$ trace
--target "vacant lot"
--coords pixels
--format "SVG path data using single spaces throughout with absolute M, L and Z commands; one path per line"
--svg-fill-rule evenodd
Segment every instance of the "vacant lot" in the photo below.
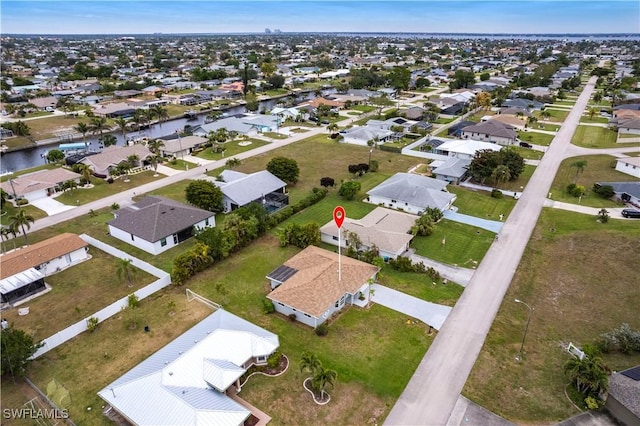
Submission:
M 579 347 L 591 342 L 601 334 L 628 322 L 635 329 L 640 328 L 637 303 L 640 298 L 640 289 L 637 285 L 637 272 L 640 268 L 640 258 L 628 255 L 640 252 L 640 229 L 637 224 L 626 221 L 610 221 L 606 224 L 598 224 L 592 216 L 550 209 L 544 209 L 511 285 L 504 299 L 481 353 L 463 392 L 469 398 L 496 413 L 518 423 L 547 424 L 556 422 L 577 413 L 565 396 L 564 389 L 568 382 L 562 372 L 562 366 L 571 357 L 562 348 L 571 341 Z M 610 368 L 618 371 L 640 364 L 640 355 L 628 356 L 611 354 L 603 357 Z M 526 306 L 514 302 L 515 297 L 521 299 L 534 308 L 525 346 L 524 362 L 518 363 L 514 358 L 519 350 L 528 313 Z
M 578 125 L 571 141 L 572 144 L 588 148 L 604 148 L 619 147 L 620 145 L 616 143 L 617 136 L 617 132 L 614 131 L 607 128 L 591 126 Z
M 138 174 L 130 175 L 126 177 L 122 176 L 116 179 L 110 184 L 104 179 L 93 177 L 91 179 L 94 187 L 80 187 L 66 191 L 60 195 L 56 197 L 56 200 L 67 205 L 73 205 L 84 204 L 104 198 L 153 181 L 165 176 L 153 177 L 154 172 L 150 170 Z
M 517 201 L 510 197 L 496 198 L 491 197 L 490 192 L 486 191 L 478 191 L 459 186 L 449 185 L 448 188 L 449 192 L 456 194 L 457 198 L 454 204 L 458 209 L 459 213 L 465 214 L 491 220 L 498 220 L 500 214 L 503 214 L 505 221 Z
M 574 183 L 584 186 L 587 191 L 585 195 L 581 198 L 580 203 L 587 206 L 596 207 L 620 207 L 614 202 L 600 197 L 592 192 L 593 184 L 597 182 L 612 182 L 631 181 L 638 180 L 633 177 L 624 173 L 615 170 L 615 157 L 604 155 L 594 155 L 592 156 L 584 156 L 574 157 L 566 159 L 562 162 L 551 187 L 552 197 L 555 200 L 572 203 L 578 203 L 578 199 L 570 194 L 566 193 L 566 188 L 570 183 Z M 572 164 L 586 160 L 586 165 L 581 172 Z

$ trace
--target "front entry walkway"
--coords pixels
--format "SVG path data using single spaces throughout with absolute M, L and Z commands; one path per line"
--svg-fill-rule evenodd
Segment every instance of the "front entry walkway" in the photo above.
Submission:
M 371 287 L 374 292 L 372 299 L 374 302 L 417 319 L 431 326 L 439 331 L 452 308 L 448 306 L 440 305 L 425 301 L 378 284 L 373 284 Z

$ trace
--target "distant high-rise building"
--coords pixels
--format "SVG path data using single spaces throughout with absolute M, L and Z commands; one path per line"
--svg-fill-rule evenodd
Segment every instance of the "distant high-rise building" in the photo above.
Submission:
M 266 28 L 265 31 L 266 34 L 270 34 L 271 32 L 272 31 L 268 28 Z
M 281 31 L 280 29 L 274 29 L 274 33 L 278 34 L 282 32 Z

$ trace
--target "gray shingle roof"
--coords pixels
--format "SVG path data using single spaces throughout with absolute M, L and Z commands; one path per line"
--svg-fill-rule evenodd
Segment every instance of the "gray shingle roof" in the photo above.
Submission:
M 513 128 L 513 127 L 500 122 L 495 120 L 490 120 L 485 122 L 463 128 L 462 131 L 466 133 L 475 133 L 486 134 L 491 136 L 508 138 L 511 139 L 517 139 L 517 134 Z
M 636 198 L 640 198 L 640 182 L 631 181 L 629 182 L 598 182 L 598 184 L 603 185 L 608 185 L 612 187 L 616 193 L 626 193 Z
M 430 207 L 433 208 L 444 209 L 456 196 L 446 191 L 447 182 L 414 174 L 404 173 L 398 173 L 368 192 L 369 195 L 383 197 L 405 203 L 424 208 Z
M 214 213 L 159 196 L 147 196 L 139 202 L 134 204 L 130 207 L 118 210 L 116 218 L 110 221 L 109 225 L 136 236 L 150 242 L 154 242 L 190 227 L 208 218 L 215 217 Z

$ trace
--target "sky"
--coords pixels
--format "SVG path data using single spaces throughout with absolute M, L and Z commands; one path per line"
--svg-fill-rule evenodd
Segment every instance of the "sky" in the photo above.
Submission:
M 304 0 L 275 1 L 207 0 L 193 1 L 171 0 L 164 1 L 86 0 L 66 1 L 44 0 L 36 1 L 14 0 L 0 0 L 0 34 L 130 34 L 171 33 L 261 33 L 267 28 L 278 29 L 284 32 L 424 32 L 447 33 L 515 33 L 519 34 L 542 33 L 640 33 L 640 0 L 575 0 L 571 1 L 519 0 L 486 1 L 482 0 L 453 1 L 445 0 L 382 1 Z

